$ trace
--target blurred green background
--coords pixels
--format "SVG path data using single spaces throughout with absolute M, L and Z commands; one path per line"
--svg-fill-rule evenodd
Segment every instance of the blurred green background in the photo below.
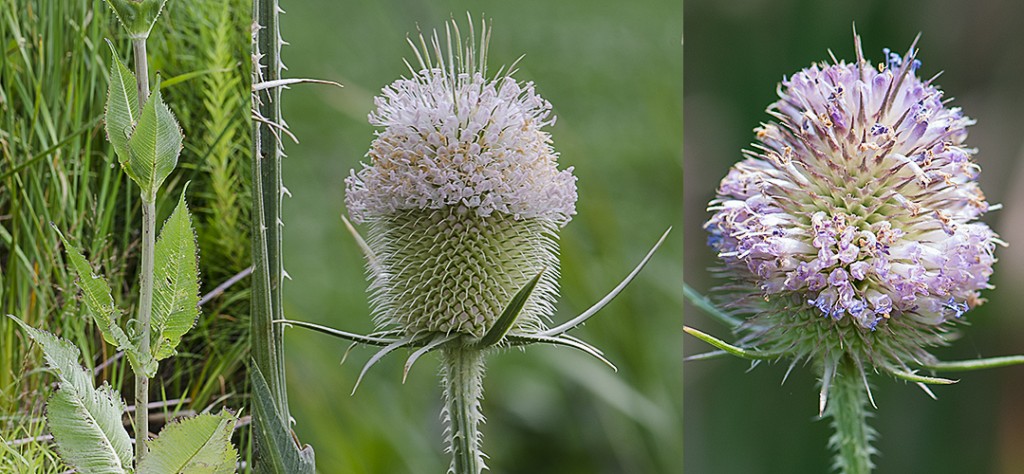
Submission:
M 708 215 L 704 209 L 721 178 L 754 138 L 752 129 L 769 118 L 763 111 L 776 97 L 776 83 L 811 63 L 827 59 L 829 47 L 839 59 L 854 59 L 851 23 L 855 21 L 868 59 L 879 62 L 883 46 L 904 52 L 918 32 L 923 33 L 919 45 L 924 77 L 946 70 L 937 83 L 978 124 L 970 128 L 968 145 L 981 149 L 976 158 L 983 168 L 980 180 L 989 202 L 1006 205 L 984 218 L 1011 246 L 997 250 L 995 290 L 984 293 L 990 302 L 968 314 L 961 341 L 935 351 L 942 360 L 1024 353 L 1024 322 L 1019 313 L 1024 304 L 1024 173 L 1024 32 L 1024 3 L 999 1 L 820 2 L 807 0 L 686 1 L 686 84 L 685 201 L 686 281 L 703 292 L 714 285 L 705 269 L 715 264 L 701 225 Z M 780 386 L 787 364 L 762 365 L 747 373 L 747 362 L 732 359 L 686 363 L 685 392 L 686 473 L 819 473 L 828 471 L 831 460 L 826 444 L 830 431 L 825 421 L 815 421 L 817 386 L 808 369 L 798 367 L 784 386 Z M 915 386 L 875 376 L 877 411 L 872 423 L 880 433 L 877 473 L 1024 473 L 1024 366 L 958 375 L 959 385 L 935 388 L 935 402 Z M 726 338 L 729 330 L 687 306 L 686 323 Z M 687 338 L 686 354 L 704 352 L 709 347 Z
M 408 71 L 401 59 L 414 57 L 405 36 L 442 27 L 453 16 L 464 24 L 467 11 L 494 21 L 489 61 L 492 71 L 524 54 L 516 78 L 537 83 L 537 91 L 553 104 L 558 121 L 550 130 L 563 167 L 574 166 L 579 188 L 578 214 L 562 233 L 562 296 L 555 319 L 562 322 L 580 313 L 618 283 L 669 225 L 677 230 L 634 284 L 576 335 L 599 346 L 620 369 L 617 374 L 596 361 L 568 349 L 537 346 L 498 353 L 489 358 L 484 401 L 484 448 L 496 473 L 678 473 L 682 442 L 681 333 L 682 155 L 682 4 L 674 0 L 645 1 L 642 5 L 610 1 L 423 2 L 394 0 L 375 2 L 283 2 L 282 34 L 290 44 L 282 52 L 289 76 L 338 80 L 345 88 L 302 84 L 286 92 L 282 101 L 286 120 L 302 143 L 286 145 L 285 184 L 293 195 L 284 203 L 284 263 L 292 279 L 285 287 L 286 316 L 364 333 L 374 330 L 369 314 L 362 256 L 338 217 L 344 210 L 344 177 L 363 160 L 375 131 L 366 121 L 375 94 Z M 359 347 L 339 366 L 346 342 L 300 329 L 285 331 L 291 408 L 299 438 L 315 447 L 320 473 L 443 473 L 449 461 L 443 450 L 437 358 L 425 357 L 401 385 L 403 354 L 392 355 L 371 370 L 354 396 L 349 395 L 361 367 L 374 350 Z

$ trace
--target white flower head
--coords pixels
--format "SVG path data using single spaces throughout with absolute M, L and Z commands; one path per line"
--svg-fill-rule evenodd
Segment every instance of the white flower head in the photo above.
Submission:
M 421 67 L 409 67 L 413 77 L 400 79 L 387 86 L 375 100 L 376 110 L 369 114 L 370 123 L 381 128 L 367 155 L 371 161 L 346 179 L 346 205 L 354 221 L 370 224 L 368 244 L 378 259 L 371 269 L 373 304 L 378 324 L 414 335 L 427 332 L 462 333 L 479 338 L 491 327 L 513 295 L 537 274 L 544 272 L 514 329 L 543 328 L 542 318 L 550 316 L 557 293 L 557 230 L 575 215 L 576 188 L 572 168 L 559 170 L 550 135 L 542 129 L 554 123 L 550 104 L 536 93 L 533 83 L 519 83 L 512 77 L 514 66 L 488 78 L 486 65 L 489 30 L 483 22 L 478 48 L 472 26 L 468 43 L 464 43 L 454 20 L 446 27 L 444 48 L 435 30 L 429 42 L 421 35 L 419 48 L 410 40 Z
M 486 55 L 489 36 L 485 22 L 478 53 L 473 41 L 463 47 L 457 26 L 453 21 L 446 29 L 447 59 L 435 30 L 431 40 L 434 57 L 417 51 L 421 67 L 418 71 L 409 66 L 413 77 L 400 79 L 385 87 L 375 101 L 376 110 L 369 115 L 370 123 L 385 129 L 378 132 L 369 152 L 371 163 L 346 179 L 346 205 L 354 220 L 361 223 L 402 210 L 433 209 L 462 205 L 484 218 L 496 212 L 519 218 L 544 218 L 564 226 L 575 213 L 576 189 L 572 168 L 559 171 L 549 135 L 543 128 L 554 123 L 550 104 L 536 93 L 532 82 L 521 84 L 510 76 L 516 71 L 511 68 L 493 78 L 486 77 Z M 428 51 L 425 39 L 421 36 L 422 50 Z

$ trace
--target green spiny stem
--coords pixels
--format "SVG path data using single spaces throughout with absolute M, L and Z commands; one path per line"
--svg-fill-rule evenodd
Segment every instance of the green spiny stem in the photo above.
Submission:
M 140 360 L 148 362 L 151 356 L 150 335 L 153 289 L 154 259 L 155 231 L 155 203 L 147 199 L 143 199 L 142 206 L 143 221 L 142 238 L 142 248 L 140 278 L 140 299 L 138 317 L 139 331 L 140 335 L 139 344 Z M 135 396 L 136 444 L 136 465 L 140 464 L 147 452 L 148 423 L 149 380 L 143 369 L 135 372 L 136 390 Z
M 284 272 L 281 257 L 281 204 L 283 188 L 281 174 L 282 145 L 278 136 L 264 123 L 254 119 L 252 132 L 253 136 L 252 176 L 253 180 L 253 256 L 254 262 L 251 330 L 254 359 L 265 376 L 279 414 L 286 427 L 290 422 L 284 369 L 283 328 L 279 325 L 274 326 L 273 321 L 284 319 L 281 301 L 281 279 Z M 260 27 L 254 38 L 253 83 L 280 80 L 282 67 L 280 58 L 279 9 L 278 0 L 254 0 L 253 17 Z M 275 87 L 253 93 L 253 109 L 266 120 L 278 124 L 282 123 L 280 103 L 280 88 Z
M 868 395 L 864 380 L 854 362 L 845 356 L 839 363 L 830 387 L 828 398 L 828 406 L 824 414 L 832 418 L 832 425 L 835 432 L 830 440 L 830 446 L 836 451 L 835 466 L 842 474 L 869 474 L 874 466 L 870 458 L 876 451 L 870 444 L 876 433 L 867 423 L 867 414 Z
M 485 467 L 483 459 L 484 455 L 480 447 L 481 435 L 479 427 L 484 418 L 480 409 L 480 401 L 482 397 L 482 381 L 484 373 L 484 352 L 478 349 L 454 345 L 442 350 L 442 368 L 446 418 L 448 423 L 447 434 L 449 449 L 452 455 L 452 462 L 448 472 L 456 474 L 479 474 Z

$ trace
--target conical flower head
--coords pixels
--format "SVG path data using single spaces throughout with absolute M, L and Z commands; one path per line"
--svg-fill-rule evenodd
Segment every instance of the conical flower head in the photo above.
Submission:
M 705 226 L 711 235 L 709 241 L 724 263 L 724 275 L 739 282 L 728 287 L 736 310 L 756 315 L 742 325 L 746 343 L 787 351 L 797 359 L 812 358 L 832 367 L 844 353 L 877 366 L 906 368 L 906 362 L 935 360 L 924 348 L 943 343 L 948 324 L 982 302 L 978 291 L 988 288 L 998 236 L 985 224 L 975 221 L 990 208 L 976 181 L 980 168 L 971 158 L 976 151 L 965 146 L 966 126 L 973 124 L 957 107 L 947 107 L 941 89 L 916 75 L 920 67 L 913 44 L 904 56 L 885 51 L 885 62 L 874 67 L 865 60 L 856 37 L 857 62 L 812 65 L 780 83 L 778 100 L 767 109 L 775 120 L 756 129 L 757 143 L 723 180 L 709 209 L 715 212 Z
M 543 274 L 512 331 L 531 331 L 543 327 L 558 291 L 557 231 L 575 214 L 576 187 L 572 169 L 559 170 L 549 134 L 543 128 L 554 123 L 550 104 L 535 93 L 533 83 L 520 83 L 511 77 L 512 68 L 489 79 L 485 68 L 488 32 L 484 23 L 478 49 L 474 32 L 470 30 L 470 41 L 464 45 L 454 21 L 446 30 L 447 50 L 444 54 L 436 31 L 428 44 L 422 36 L 416 53 L 421 67 L 383 89 L 368 120 L 380 128 L 368 154 L 371 163 L 346 178 L 346 205 L 354 221 L 369 224 L 368 245 L 376 257 L 370 264 L 372 304 L 379 326 L 413 335 L 429 332 L 460 333 L 475 337 L 483 336 L 518 290 L 543 270 Z

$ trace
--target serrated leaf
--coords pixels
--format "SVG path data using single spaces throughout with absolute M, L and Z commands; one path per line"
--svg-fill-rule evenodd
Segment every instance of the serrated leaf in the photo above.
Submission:
M 296 438 L 293 437 L 278 411 L 269 387 L 262 373 L 253 360 L 250 365 L 250 377 L 253 393 L 253 420 L 256 430 L 254 438 L 257 445 L 254 456 L 255 472 L 307 474 L 315 474 L 315 458 L 313 448 L 306 444 L 300 451 Z
M 114 149 L 120 163 L 124 163 L 130 159 L 130 153 L 128 147 L 128 142 L 138 117 L 138 93 L 135 76 L 120 60 L 116 50 L 111 42 L 106 40 L 112 52 L 112 61 L 105 114 L 105 128 L 107 137 Z
M 108 5 L 110 5 L 118 19 L 130 36 L 134 38 L 147 38 L 155 22 L 167 0 L 107 0 Z
M 79 393 L 70 383 L 62 382 L 59 390 L 48 399 L 46 417 L 62 460 L 82 474 L 108 474 L 129 472 L 132 456 L 132 441 L 121 423 L 125 405 L 116 391 L 106 385 L 87 393 Z
M 199 316 L 199 298 L 198 257 L 193 229 L 183 190 L 178 204 L 162 228 L 154 250 L 154 281 L 152 327 L 154 346 L 153 353 L 156 360 L 161 360 L 172 355 L 182 336 L 190 330 Z
M 109 285 L 102 276 L 94 273 L 91 265 L 77 248 L 72 246 L 55 225 L 53 227 L 63 243 L 70 267 L 77 277 L 76 285 L 80 288 L 86 308 L 91 315 L 106 341 L 126 353 L 133 368 L 139 369 L 138 350 L 121 328 L 116 320 L 119 310 L 114 304 Z
M 183 136 L 176 120 L 162 99 L 158 85 L 146 102 L 133 133 L 128 142 L 129 160 L 121 162 L 125 171 L 142 190 L 142 198 L 148 202 L 155 200 L 156 191 L 176 166 L 178 156 L 182 147 Z
M 238 454 L 230 440 L 236 420 L 230 412 L 224 410 L 219 414 L 203 414 L 170 423 L 163 428 L 158 437 L 149 443 L 149 452 L 138 467 L 137 474 L 170 474 L 174 473 L 191 474 L 207 474 L 234 473 Z
M 41 346 L 48 366 L 60 380 L 59 390 L 50 397 L 47 407 L 47 420 L 63 460 L 81 473 L 123 473 L 130 468 L 133 454 L 131 440 L 121 421 L 125 406 L 118 393 L 110 387 L 105 385 L 96 390 L 91 374 L 79 364 L 80 350 L 71 343 L 48 332 L 32 328 L 14 316 L 9 316 L 21 326 L 31 338 Z
M 89 391 L 93 387 L 92 378 L 79 364 L 80 352 L 76 346 L 48 332 L 34 328 L 12 315 L 7 316 L 20 325 L 29 337 L 41 346 L 47 365 L 62 382 L 68 382 L 77 390 L 81 392 Z

